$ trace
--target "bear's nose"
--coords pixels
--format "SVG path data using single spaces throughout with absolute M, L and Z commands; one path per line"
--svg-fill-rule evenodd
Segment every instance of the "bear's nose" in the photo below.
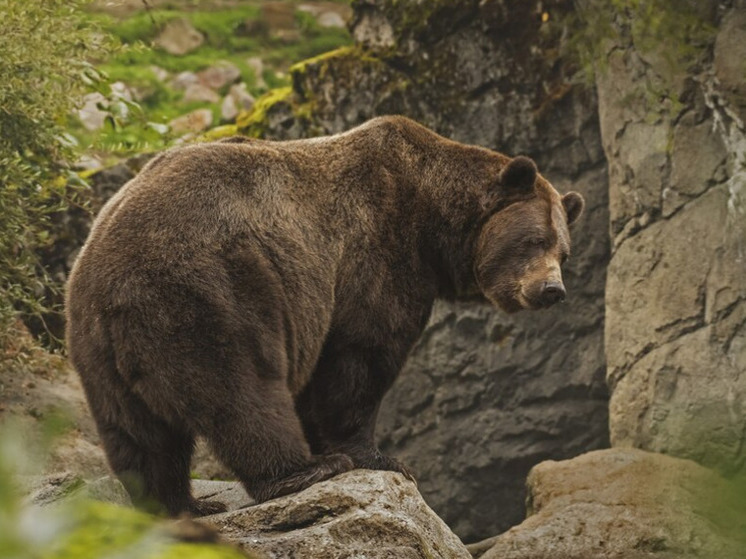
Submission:
M 564 301 L 566 296 L 566 290 L 561 282 L 554 281 L 544 282 L 542 293 L 542 301 L 547 307 L 561 301 Z

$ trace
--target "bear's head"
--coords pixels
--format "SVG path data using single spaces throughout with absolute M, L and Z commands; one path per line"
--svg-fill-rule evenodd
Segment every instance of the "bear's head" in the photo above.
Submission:
M 533 161 L 525 157 L 515 157 L 502 168 L 498 179 L 485 199 L 484 206 L 488 216 L 477 237 L 475 248 L 474 271 L 478 287 L 484 297 L 507 312 L 515 312 L 520 310 L 545 308 L 564 300 L 566 293 L 560 268 L 570 254 L 570 239 L 568 227 L 580 216 L 585 202 L 580 194 L 571 192 L 561 196 L 537 171 Z

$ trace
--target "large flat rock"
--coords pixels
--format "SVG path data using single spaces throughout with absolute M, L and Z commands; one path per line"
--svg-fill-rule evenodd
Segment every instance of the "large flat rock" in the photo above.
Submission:
M 618 448 L 588 453 L 575 459 L 560 462 L 548 461 L 535 467 L 529 477 L 529 517 L 521 524 L 492 540 L 492 546 L 480 559 L 618 559 L 657 558 L 684 559 L 698 557 L 713 559 L 741 559 L 746 556 L 746 486 L 734 483 L 693 462 L 638 450 Z
M 359 558 L 374 559 L 470 559 L 471 555 L 459 540 L 425 503 L 413 483 L 397 473 L 362 470 L 356 470 L 315 485 L 302 492 L 244 508 L 202 519 L 218 529 L 222 537 L 244 549 L 261 553 L 272 559 L 295 559 Z

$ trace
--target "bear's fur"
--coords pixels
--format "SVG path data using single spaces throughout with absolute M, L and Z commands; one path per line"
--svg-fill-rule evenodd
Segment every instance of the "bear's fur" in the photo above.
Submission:
M 509 311 L 547 306 L 565 297 L 559 266 L 569 252 L 568 226 L 581 212 L 584 200 L 574 192 L 561 197 L 526 157 L 512 159 L 491 150 L 452 142 L 403 117 L 381 117 L 337 136 L 288 142 L 223 141 L 173 149 L 156 157 L 104 206 L 72 271 L 67 293 L 68 342 L 71 360 L 79 373 L 110 464 L 139 505 L 163 507 L 169 514 L 213 512 L 197 508 L 189 489 L 189 468 L 195 435 L 202 435 L 258 501 L 296 491 L 354 467 L 406 471 L 396 460 L 379 454 L 373 436 L 378 407 L 428 320 L 434 300 L 482 297 Z

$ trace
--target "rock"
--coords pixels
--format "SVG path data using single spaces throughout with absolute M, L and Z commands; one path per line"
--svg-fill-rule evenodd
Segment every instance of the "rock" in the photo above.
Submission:
M 746 85 L 742 77 L 746 74 L 746 2 L 742 0 L 737 0 L 723 19 L 714 45 L 714 70 L 727 96 L 735 106 L 742 120 L 746 119 Z
M 48 475 L 28 478 L 19 480 L 26 495 L 25 502 L 40 506 L 46 506 L 66 500 L 84 498 L 124 506 L 131 507 L 132 503 L 122 484 L 116 479 L 110 476 L 105 476 L 88 481 L 71 472 L 64 471 Z
M 197 77 L 202 84 L 213 90 L 217 90 L 238 80 L 241 76 L 240 69 L 228 61 L 219 61 L 219 62 L 197 73 Z
M 280 38 L 291 36 L 295 36 L 298 32 L 295 17 L 295 6 L 282 1 L 270 1 L 261 3 L 260 12 L 260 19 L 265 24 L 270 35 Z
M 332 28 L 344 28 L 352 15 L 352 11 L 348 5 L 343 3 L 325 2 L 317 2 L 313 4 L 301 4 L 296 8 L 300 11 L 309 13 L 313 15 L 321 27 Z
M 234 511 L 255 505 L 255 501 L 246 493 L 242 485 L 237 482 L 221 481 L 201 480 L 197 479 L 192 481 L 192 494 L 197 500 L 218 501 L 226 506 L 227 511 Z
M 200 132 L 206 130 L 211 126 L 213 119 L 213 114 L 211 109 L 198 109 L 179 117 L 169 122 L 169 125 L 173 134 L 178 135 L 193 132 Z
M 221 120 L 224 121 L 230 122 L 234 121 L 240 112 L 236 104 L 235 99 L 231 95 L 227 95 L 223 100 L 221 104 Z
M 151 65 L 150 68 L 151 71 L 158 81 L 163 83 L 167 81 L 171 74 L 166 70 L 156 65 Z
M 108 101 L 104 95 L 97 92 L 86 94 L 83 98 L 82 107 L 78 110 L 77 115 L 81 123 L 87 130 L 92 131 L 98 130 L 102 128 L 105 120 L 109 113 L 104 109 L 107 105 Z
M 188 86 L 185 91 L 183 98 L 185 102 L 199 102 L 216 103 L 220 101 L 220 96 L 212 89 L 200 83 L 196 83 Z
M 121 81 L 117 81 L 110 84 L 111 95 L 113 99 L 120 99 L 128 101 L 132 101 L 136 99 L 136 95 L 132 89 L 128 85 Z
M 318 23 L 321 27 L 330 28 L 344 28 L 346 25 L 346 23 L 342 16 L 336 12 L 331 11 L 327 11 L 320 14 L 317 18 Z
M 613 446 L 633 446 L 695 460 L 727 474 L 745 471 L 746 455 L 742 437 L 746 427 L 746 321 L 746 259 L 746 215 L 740 190 L 746 179 L 746 128 L 736 117 L 739 107 L 729 101 L 732 91 L 713 77 L 709 48 L 703 49 L 699 60 L 687 61 L 676 79 L 664 80 L 663 57 L 645 57 L 622 32 L 606 73 L 599 75 L 598 88 L 603 137 L 610 168 L 610 207 L 615 249 L 609 268 L 606 296 L 606 349 L 609 385 L 613 390 L 610 407 L 610 438 Z M 714 48 L 730 43 L 744 12 L 724 11 L 722 29 L 712 20 Z M 718 13 L 718 1 L 697 2 L 697 11 Z M 660 95 L 654 102 L 642 84 L 655 83 Z M 733 71 L 724 58 L 719 72 Z M 682 83 L 686 83 L 684 95 L 677 95 Z
M 460 541 L 423 501 L 414 484 L 399 474 L 379 471 L 356 470 L 315 485 L 302 492 L 266 502 L 262 504 L 201 519 L 219 530 L 221 536 L 244 550 L 265 553 L 274 559 L 345 557 L 364 557 L 368 559 L 472 559 Z
M 253 107 L 255 100 L 247 90 L 245 83 L 232 85 L 229 92 L 225 97 L 221 105 L 221 117 L 223 121 L 234 121 L 241 111 L 248 111 Z
M 93 479 L 109 472 L 102 450 L 97 446 L 98 436 L 95 425 L 89 413 L 83 390 L 77 375 L 69 368 L 64 357 L 56 354 L 49 354 L 40 349 L 20 322 L 6 333 L 8 339 L 3 348 L 3 357 L 0 361 L 0 378 L 2 382 L 0 393 L 0 417 L 3 423 L 12 426 L 12 432 L 26 441 L 22 449 L 32 452 L 35 447 L 32 442 L 45 424 L 62 419 L 69 426 L 45 455 L 43 460 L 33 454 L 27 457 L 31 466 L 40 468 L 25 474 L 61 471 L 67 471 L 72 476 Z
M 264 68 L 264 63 L 260 57 L 251 57 L 246 59 L 246 63 L 252 71 L 255 77 L 255 84 L 257 88 L 262 89 L 268 88 L 263 76 Z
M 632 559 L 655 557 L 674 559 L 705 557 L 721 559 L 742 558 L 746 549 L 746 509 L 743 498 L 746 486 L 725 480 L 715 473 L 692 462 L 637 450 L 620 448 L 593 452 L 564 462 L 544 462 L 535 467 L 529 476 L 528 518 L 521 524 L 485 543 L 491 546 L 481 559 L 563 559 L 567 558 Z
M 197 75 L 193 72 L 188 71 L 184 71 L 176 75 L 170 84 L 173 89 L 180 90 L 186 90 L 189 86 L 194 85 L 199 83 L 199 79 Z
M 193 51 L 200 47 L 204 41 L 204 37 L 199 31 L 195 29 L 187 19 L 181 18 L 169 20 L 155 41 L 155 45 L 166 51 L 170 54 L 180 56 Z

